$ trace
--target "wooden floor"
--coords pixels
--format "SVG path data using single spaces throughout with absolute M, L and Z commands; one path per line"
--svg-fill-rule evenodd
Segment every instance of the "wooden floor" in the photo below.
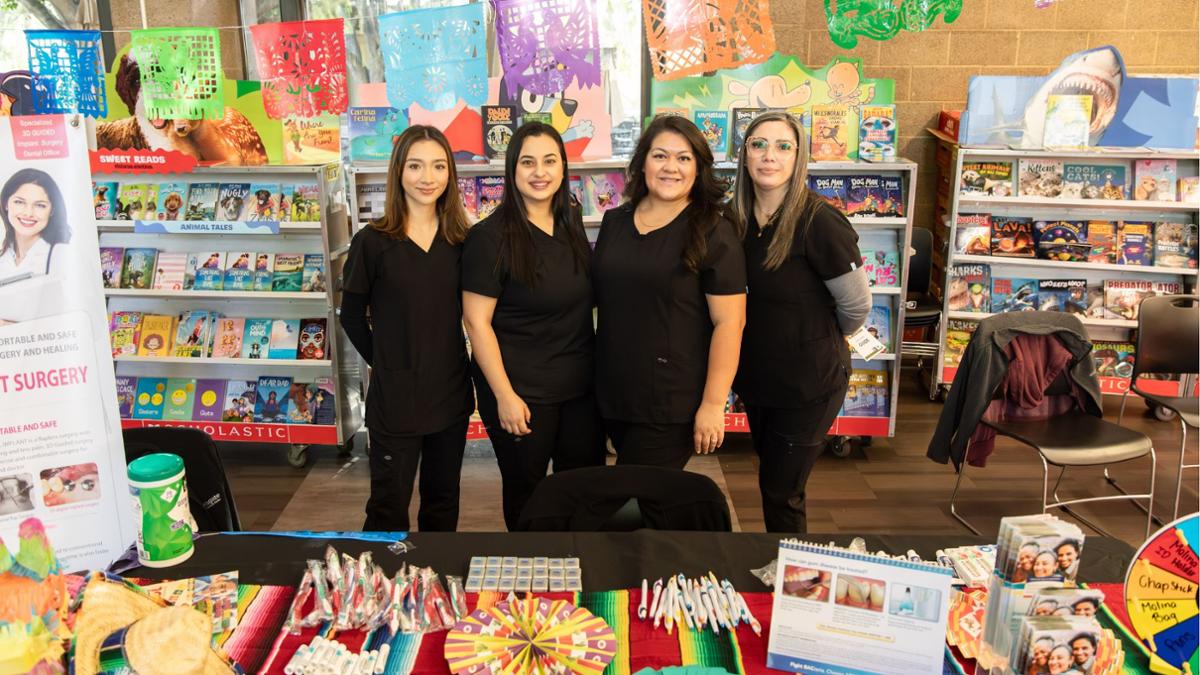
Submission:
M 929 401 L 917 384 L 914 371 L 904 371 L 895 438 L 881 439 L 843 459 L 826 454 L 819 460 L 808 486 L 810 533 L 969 533 L 949 513 L 948 502 L 956 478 L 951 468 L 928 460 L 924 454 L 942 406 Z M 332 448 L 312 448 L 309 466 L 301 470 L 287 466 L 280 446 L 226 444 L 221 447 L 244 529 L 359 529 L 369 484 L 366 460 L 358 450 L 351 458 L 338 458 Z M 1032 513 L 1040 511 L 1041 465 L 1034 451 L 1002 438 L 986 469 L 968 468 L 959 497 L 958 511 L 988 536 L 994 536 L 1001 516 Z M 762 532 L 763 524 L 757 482 L 757 461 L 745 435 L 732 435 L 717 456 L 693 462 L 688 468 L 709 475 L 728 492 L 736 529 Z M 468 457 L 463 468 L 461 530 L 492 531 L 504 529 L 499 514 L 499 477 L 493 457 Z M 1142 402 L 1131 398 L 1125 425 L 1151 435 L 1158 454 L 1155 512 L 1169 519 L 1179 458 L 1180 435 L 1179 422 L 1163 423 L 1151 417 Z M 1146 516 L 1128 501 L 1081 505 L 1078 512 L 1133 545 L 1144 540 Z M 1099 469 L 1071 469 L 1059 494 L 1065 499 L 1113 494 Z M 1125 488 L 1144 492 L 1149 478 L 1149 460 L 1139 460 L 1112 471 Z M 1198 511 L 1197 471 L 1186 472 L 1180 513 Z M 1120 398 L 1106 396 L 1106 419 L 1115 422 Z M 1189 435 L 1188 462 L 1197 463 L 1197 435 Z

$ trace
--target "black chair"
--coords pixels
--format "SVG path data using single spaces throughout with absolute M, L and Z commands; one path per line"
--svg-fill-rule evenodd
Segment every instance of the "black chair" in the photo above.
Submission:
M 123 430 L 126 463 L 145 455 L 163 452 L 177 454 L 184 462 L 190 509 L 200 532 L 240 531 L 241 527 L 231 489 L 215 444 L 209 435 L 199 429 L 168 427 L 150 427 Z
M 913 227 L 911 237 L 912 254 L 908 260 L 908 269 L 904 329 L 920 328 L 926 331 L 939 325 L 943 306 L 930 294 L 933 235 L 929 229 Z M 924 371 L 926 360 L 931 364 L 929 390 L 930 400 L 936 400 L 936 379 L 932 369 L 937 367 L 936 360 L 939 348 L 938 342 L 901 341 L 901 356 L 914 356 L 918 358 L 919 373 Z
M 1200 468 L 1199 464 L 1185 464 L 1187 431 L 1189 427 L 1196 429 L 1200 420 L 1200 398 L 1193 396 L 1166 396 L 1149 393 L 1139 386 L 1139 377 L 1151 374 L 1167 374 L 1184 376 L 1200 374 L 1200 304 L 1195 296 L 1173 295 L 1146 298 L 1139 306 L 1137 344 L 1129 390 L 1123 393 L 1118 423 L 1122 421 L 1129 392 L 1135 393 L 1151 404 L 1170 410 L 1178 416 L 1182 435 L 1173 511 L 1173 517 L 1178 518 L 1183 470 Z M 1117 490 L 1122 489 L 1105 471 L 1106 478 Z M 1193 390 L 1186 385 L 1188 394 Z
M 731 520 L 725 496 L 721 489 L 707 476 L 682 470 L 644 466 L 599 466 L 554 473 L 540 482 L 518 518 L 517 531 L 630 531 L 642 528 L 665 530 L 715 531 L 732 531 Z

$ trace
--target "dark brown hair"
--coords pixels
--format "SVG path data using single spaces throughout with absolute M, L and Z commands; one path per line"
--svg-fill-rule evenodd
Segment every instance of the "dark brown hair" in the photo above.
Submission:
M 439 233 L 449 244 L 461 244 L 465 239 L 469 223 L 458 189 L 457 174 L 452 149 L 442 132 L 432 126 L 416 125 L 405 130 L 395 142 L 388 168 L 384 215 L 372 222 L 372 226 L 384 234 L 399 240 L 407 239 L 407 203 L 402 181 L 404 166 L 413 145 L 418 142 L 427 140 L 437 142 L 445 152 L 449 175 L 446 188 L 436 201 Z
M 9 199 L 24 185 L 33 184 L 44 190 L 50 203 L 50 213 L 47 226 L 37 235 L 50 244 L 66 243 L 70 241 L 72 233 L 68 221 L 68 216 L 63 195 L 53 178 L 48 174 L 38 169 L 24 168 L 13 174 L 0 190 L 0 218 L 3 228 L 0 240 L 0 254 L 7 252 L 11 248 L 16 252 L 16 243 L 15 230 L 11 223 L 8 210 Z
M 644 167 L 654 142 L 661 133 L 670 132 L 680 135 L 688 142 L 696 164 L 696 178 L 689 195 L 691 215 L 689 219 L 689 238 L 683 253 L 683 262 L 689 271 L 697 274 L 707 253 L 707 238 L 723 215 L 725 210 L 722 202 L 725 190 L 715 176 L 713 170 L 714 158 L 711 150 L 697 127 L 688 119 L 675 115 L 659 115 L 652 120 L 640 137 L 629 165 L 624 196 L 634 207 L 649 194 L 644 175 Z

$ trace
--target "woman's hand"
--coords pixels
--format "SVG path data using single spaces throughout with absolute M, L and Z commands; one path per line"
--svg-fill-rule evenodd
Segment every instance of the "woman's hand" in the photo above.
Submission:
M 516 436 L 522 436 L 530 433 L 529 423 L 531 419 L 531 412 L 525 402 L 514 392 L 509 395 L 498 398 L 498 414 L 502 428 L 507 432 Z
M 714 452 L 723 444 L 725 421 L 723 404 L 719 405 L 702 402 L 695 416 L 694 427 L 694 449 L 697 454 L 709 454 Z

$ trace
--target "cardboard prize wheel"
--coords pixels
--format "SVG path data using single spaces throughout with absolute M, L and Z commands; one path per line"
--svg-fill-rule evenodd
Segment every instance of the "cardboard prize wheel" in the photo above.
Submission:
M 1198 602 L 1200 563 L 1200 513 L 1186 516 L 1162 528 L 1141 546 L 1131 562 L 1125 582 L 1125 600 L 1133 631 L 1151 652 L 1151 670 L 1163 674 L 1200 673 L 1200 645 L 1197 637 L 1200 632 L 1200 608 Z

